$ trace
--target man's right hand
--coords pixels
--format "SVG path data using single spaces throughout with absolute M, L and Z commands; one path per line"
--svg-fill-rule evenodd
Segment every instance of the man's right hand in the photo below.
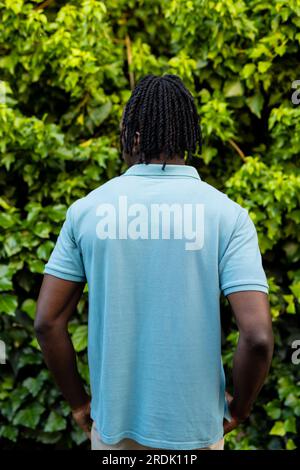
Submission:
M 224 419 L 223 426 L 224 432 L 223 430 L 224 436 L 233 430 L 240 424 L 237 418 L 232 417 L 231 421 Z
M 224 419 L 223 423 L 224 435 L 228 434 L 230 432 L 236 428 L 240 423 L 240 421 L 235 415 L 232 409 L 232 405 L 233 399 L 232 395 L 230 394 L 226 391 L 225 394 L 228 405 L 229 411 L 231 415 L 231 420 L 229 421 L 226 419 Z

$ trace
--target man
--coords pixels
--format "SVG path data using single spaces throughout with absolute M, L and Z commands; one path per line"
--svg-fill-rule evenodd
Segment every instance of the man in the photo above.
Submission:
M 246 210 L 203 181 L 194 167 L 185 164 L 185 154 L 190 158 L 201 144 L 199 120 L 193 97 L 176 75 L 146 75 L 137 85 L 123 112 L 120 137 L 122 152 L 129 169 L 71 205 L 46 269 L 38 301 L 35 329 L 47 364 L 63 394 L 73 410 L 73 417 L 92 440 L 92 449 L 223 449 L 224 435 L 246 419 L 267 375 L 273 351 L 273 340 L 268 300 L 268 285 L 262 265 L 255 228 Z M 75 353 L 67 329 L 68 322 L 77 304 L 87 281 L 89 297 L 88 352 L 91 387 L 91 404 L 77 370 Z M 220 292 L 228 298 L 240 333 L 233 366 L 234 398 L 226 394 L 221 354 Z

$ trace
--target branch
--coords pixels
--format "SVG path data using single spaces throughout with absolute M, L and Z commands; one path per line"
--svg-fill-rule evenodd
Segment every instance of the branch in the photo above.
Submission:
M 132 56 L 131 43 L 130 38 L 128 34 L 126 34 L 125 40 L 127 55 L 128 67 L 129 71 L 129 75 L 130 87 L 132 91 L 134 88 L 134 75 L 132 71 L 130 71 L 130 66 L 132 62 Z
M 246 158 L 244 153 L 236 143 L 237 142 L 235 142 L 231 139 L 228 140 L 228 141 L 230 145 L 234 148 L 240 157 L 245 163 L 246 159 Z
M 38 5 L 33 9 L 37 10 L 44 9 L 48 7 L 51 3 L 53 3 L 54 0 L 45 0 L 45 1 Z

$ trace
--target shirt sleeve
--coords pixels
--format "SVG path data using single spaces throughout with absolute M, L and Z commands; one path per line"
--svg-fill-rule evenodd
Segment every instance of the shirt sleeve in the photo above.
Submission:
M 72 211 L 71 213 L 72 206 L 70 206 L 66 214 L 66 218 L 61 229 L 54 248 L 44 269 L 44 274 L 49 274 L 65 280 L 80 282 L 85 282 L 86 280 L 85 272 L 81 252 L 78 245 L 75 240 L 72 223 Z
M 246 209 L 242 209 L 238 217 L 235 227 L 228 244 L 222 257 L 219 264 L 219 270 L 220 288 L 224 295 L 226 296 L 233 292 L 254 290 L 268 293 L 268 282 L 262 264 L 262 259 L 259 247 L 256 229 Z

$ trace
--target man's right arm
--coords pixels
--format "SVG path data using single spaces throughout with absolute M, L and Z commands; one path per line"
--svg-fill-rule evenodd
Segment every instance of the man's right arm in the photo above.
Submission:
M 234 389 L 233 398 L 230 404 L 230 411 L 234 421 L 237 423 L 244 421 L 249 415 L 253 404 L 262 387 L 268 373 L 271 363 L 273 352 L 274 343 L 271 318 L 269 310 L 269 306 L 268 295 L 262 292 L 256 291 L 242 291 L 233 293 L 227 296 L 235 317 L 239 332 L 239 339 L 233 362 L 233 383 Z M 229 427 L 227 431 L 225 426 L 225 433 L 231 430 L 228 422 Z

